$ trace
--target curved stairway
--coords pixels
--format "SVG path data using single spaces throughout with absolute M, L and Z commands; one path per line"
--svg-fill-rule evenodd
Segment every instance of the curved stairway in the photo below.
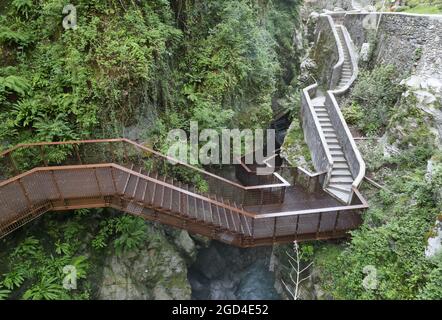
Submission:
M 317 90 L 315 95 L 311 99 L 312 106 L 320 125 L 320 129 L 325 139 L 326 147 L 332 159 L 332 165 L 329 175 L 329 179 L 324 186 L 324 190 L 344 204 L 348 204 L 351 202 L 353 193 L 353 185 L 356 177 L 352 174 L 348 160 L 329 113 L 330 106 L 326 106 L 326 94 L 319 90 Z M 337 37 L 335 37 L 337 46 L 342 48 L 341 54 L 343 59 L 337 84 L 328 91 L 328 94 L 347 90 L 354 79 L 353 75 L 356 67 L 352 61 L 349 47 L 344 35 L 344 28 L 341 24 L 344 18 L 340 17 L 333 18 L 340 24 L 334 24 L 333 19 L 329 16 L 332 26 L 336 31 Z M 342 125 L 347 127 L 344 119 Z

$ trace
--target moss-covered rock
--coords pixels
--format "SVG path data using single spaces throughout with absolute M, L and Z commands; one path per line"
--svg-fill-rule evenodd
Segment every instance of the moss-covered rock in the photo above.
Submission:
M 112 251 L 107 257 L 104 262 L 103 272 L 101 284 L 98 294 L 99 299 L 190 299 L 191 289 L 187 279 L 187 268 L 185 260 L 181 256 L 178 249 L 160 232 L 155 232 L 155 234 L 148 238 L 142 246 L 135 250 L 128 252 L 123 252 L 119 255 Z M 190 242 L 187 234 L 186 240 L 187 244 L 185 246 L 187 250 L 192 250 L 189 246 Z

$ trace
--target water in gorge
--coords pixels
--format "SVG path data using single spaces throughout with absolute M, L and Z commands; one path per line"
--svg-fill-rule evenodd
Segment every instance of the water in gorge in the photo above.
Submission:
M 281 298 L 274 288 L 275 278 L 274 273 L 269 269 L 272 250 L 272 247 L 245 248 L 239 248 L 227 245 L 213 240 L 208 247 L 200 250 L 195 261 L 189 269 L 188 273 L 188 277 L 192 290 L 192 298 L 197 300 L 206 299 L 218 300 L 223 299 L 236 299 L 240 300 L 251 299 L 263 299 L 272 300 Z

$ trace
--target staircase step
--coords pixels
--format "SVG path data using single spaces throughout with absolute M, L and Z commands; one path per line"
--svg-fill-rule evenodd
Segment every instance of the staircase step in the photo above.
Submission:
M 316 108 L 315 106 L 315 111 L 318 112 L 327 112 L 327 109 L 324 107 L 317 106 Z
M 337 168 L 333 167 L 332 171 L 332 175 L 347 175 L 351 176 L 351 172 L 350 172 L 349 168 Z
M 330 150 L 334 148 L 338 148 L 342 149 L 342 148 L 339 143 L 340 142 L 334 142 L 336 141 L 331 142 L 326 140 L 327 145 L 328 145 Z
M 348 169 L 349 171 L 349 167 L 347 163 L 345 162 L 338 162 L 334 161 L 333 168 L 334 169 Z
M 350 186 L 353 182 L 353 178 L 351 177 L 331 177 L 330 182 L 330 184 L 338 184 L 342 185 L 342 184 L 346 185 L 350 184 Z
M 329 150 L 332 151 L 341 151 L 342 153 L 342 147 L 338 144 L 328 144 L 329 146 Z
M 333 162 L 336 164 L 341 163 L 343 163 L 348 164 L 346 159 L 344 158 L 346 157 L 340 156 L 334 156 L 332 155 Z
M 342 150 L 342 149 L 338 150 L 330 150 L 331 155 L 334 156 L 332 155 L 337 156 L 344 156 L 344 154 Z
M 342 185 L 338 185 L 329 183 L 328 188 L 336 190 L 341 192 L 350 194 L 351 190 L 351 184 L 350 186 Z
M 329 188 L 324 189 L 333 196 L 339 200 L 344 203 L 347 203 L 349 200 L 349 194 L 347 193 L 336 190 Z
M 326 137 L 326 140 L 328 144 L 339 144 L 339 143 L 338 139 L 334 138 Z
M 311 100 L 313 106 L 316 107 L 324 107 L 325 105 L 325 97 L 318 97 L 313 99 L 312 98 L 312 102 Z

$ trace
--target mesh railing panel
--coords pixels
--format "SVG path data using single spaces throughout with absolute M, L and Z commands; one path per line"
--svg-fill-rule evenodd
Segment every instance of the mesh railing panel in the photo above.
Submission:
M 256 219 L 239 212 L 240 205 L 269 204 L 284 200 L 285 187 L 270 187 L 262 189 L 245 189 L 212 176 L 204 174 L 209 186 L 208 193 L 204 193 L 171 179 L 167 174 L 181 167 L 188 170 L 181 165 L 173 166 L 165 159 L 142 148 L 123 141 L 115 142 L 83 143 L 64 145 L 39 145 L 26 148 L 19 148 L 1 157 L 0 167 L 3 177 L 9 177 L 36 167 L 74 165 L 81 163 L 84 167 L 53 168 L 38 170 L 6 184 L 0 187 L 0 228 L 11 221 L 38 211 L 38 206 L 47 206 L 47 201 L 53 201 L 109 197 L 122 195 L 127 201 L 127 210 L 135 214 L 141 214 L 145 208 L 155 208 L 177 219 L 190 219 L 251 238 L 268 238 L 354 229 L 362 222 L 358 211 L 343 210 L 339 212 L 316 213 L 300 215 L 282 216 L 276 218 Z M 134 171 L 122 170 L 115 166 L 99 165 L 113 161 Z M 175 189 L 189 190 L 190 194 Z M 209 199 L 222 203 L 220 204 L 211 203 Z

